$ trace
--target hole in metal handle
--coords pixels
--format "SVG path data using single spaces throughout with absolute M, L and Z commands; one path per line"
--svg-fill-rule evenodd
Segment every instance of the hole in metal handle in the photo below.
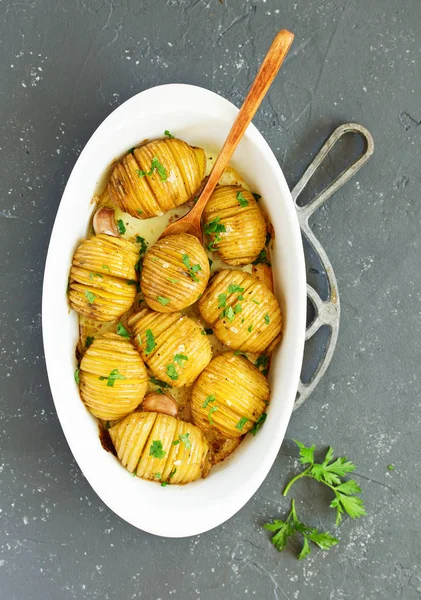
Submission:
M 369 131 L 364 127 L 357 123 L 345 123 L 338 127 L 330 136 L 326 141 L 301 178 L 291 192 L 301 224 L 306 223 L 313 212 L 319 208 L 322 204 L 344 185 L 347 181 L 353 177 L 372 155 L 374 151 L 374 144 L 373 139 Z M 316 197 L 303 207 L 297 206 L 297 199 L 304 189 L 316 171 L 330 152 L 338 140 L 347 133 L 357 133 L 363 138 L 365 145 L 364 151 L 355 162 L 348 167 L 321 192 Z

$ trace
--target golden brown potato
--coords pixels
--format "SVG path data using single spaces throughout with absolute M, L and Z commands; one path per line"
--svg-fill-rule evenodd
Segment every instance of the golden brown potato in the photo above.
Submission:
M 144 219 L 160 215 L 169 210 L 183 204 L 193 197 L 200 186 L 203 179 L 206 167 L 206 156 L 202 149 L 190 146 L 181 140 L 175 138 L 152 141 L 131 151 L 117 163 L 112 172 L 108 186 L 108 192 L 111 199 L 124 211 L 135 217 Z
M 148 305 L 154 310 L 168 313 L 181 310 L 195 303 L 204 291 L 209 280 L 210 270 L 208 258 L 202 246 L 194 236 L 186 234 L 168 236 L 156 242 L 145 255 L 141 277 L 141 290 Z
M 185 315 L 178 312 L 169 314 L 157 313 L 145 308 L 130 318 L 128 324 L 133 333 L 132 342 L 141 354 L 143 359 L 157 378 L 175 387 L 191 385 L 198 375 L 206 366 L 212 358 L 212 352 L 210 343 L 201 325 Z
M 100 419 L 111 420 L 122 418 L 135 409 L 141 402 L 146 392 L 148 379 L 145 366 L 139 354 L 128 340 L 114 333 L 106 333 L 95 339 L 83 356 L 78 374 L 81 398 L 91 413 Z
M 251 430 L 256 422 L 265 410 L 269 397 L 269 387 L 266 379 L 255 366 L 245 358 L 232 352 L 228 352 L 220 355 L 213 359 L 197 379 L 192 391 L 191 406 L 194 423 L 204 430 L 214 428 L 228 438 L 237 438 Z
M 223 343 L 233 349 L 242 351 L 259 353 L 264 351 L 281 332 L 282 322 L 280 307 L 274 294 L 261 282 L 250 274 L 236 270 L 222 270 L 213 278 L 199 302 L 199 310 L 204 319 L 211 324 L 215 336 Z
M 213 193 L 205 208 L 203 215 L 205 233 L 209 235 L 210 239 L 209 249 L 217 251 L 222 261 L 233 266 L 245 265 L 255 261 L 265 244 L 266 232 L 266 224 L 258 205 L 252 193 L 239 186 L 218 186 Z
M 179 420 L 169 415 L 152 412 L 134 412 L 108 430 L 119 459 L 129 472 L 134 473 L 139 477 L 146 479 L 174 484 L 185 484 L 207 475 L 211 466 L 209 445 L 202 431 L 193 425 Z
M 69 300 L 73 308 L 79 313 L 97 321 L 113 321 L 127 311 L 133 303 L 136 293 L 136 284 L 137 274 L 135 268 L 139 255 L 134 245 L 126 240 L 103 234 L 84 240 L 77 250 L 73 258 L 69 281 Z

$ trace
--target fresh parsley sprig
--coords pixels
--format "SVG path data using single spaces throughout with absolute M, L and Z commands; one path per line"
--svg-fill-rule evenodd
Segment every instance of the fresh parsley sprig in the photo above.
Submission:
M 294 483 L 302 477 L 310 477 L 330 488 L 334 492 L 335 496 L 331 503 L 330 507 L 336 508 L 336 525 L 340 524 L 344 512 L 354 519 L 362 517 L 367 514 L 365 510 L 363 499 L 355 495 L 362 493 L 361 489 L 355 480 L 342 481 L 342 478 L 355 470 L 356 466 L 345 457 L 340 457 L 333 460 L 334 450 L 329 447 L 322 463 L 316 463 L 314 453 L 316 446 L 307 447 L 299 441 L 294 440 L 299 449 L 300 457 L 300 462 L 304 465 L 309 465 L 305 470 L 293 478 L 287 485 L 283 493 L 285 497 Z
M 263 525 L 264 528 L 274 533 L 271 541 L 280 552 L 286 548 L 289 539 L 297 534 L 303 536 L 303 547 L 298 555 L 298 559 L 302 560 L 311 553 L 310 541 L 323 550 L 327 550 L 333 546 L 338 545 L 339 540 L 327 532 L 322 532 L 315 528 L 308 527 L 298 519 L 295 507 L 295 502 L 292 498 L 291 505 L 291 510 L 286 520 L 277 519 L 272 522 Z

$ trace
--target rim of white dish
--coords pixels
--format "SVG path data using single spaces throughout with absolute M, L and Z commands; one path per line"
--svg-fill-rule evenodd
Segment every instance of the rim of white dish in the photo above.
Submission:
M 94 132 L 79 157 L 66 185 L 57 213 L 49 244 L 44 277 L 42 303 L 42 321 L 45 358 L 50 385 L 59 420 L 74 457 L 91 486 L 104 502 L 123 519 L 146 532 L 167 537 L 186 537 L 207 531 L 223 523 L 245 505 L 265 479 L 278 453 L 291 415 L 299 380 L 303 356 L 306 316 L 306 282 L 304 257 L 299 224 L 290 192 L 280 167 L 271 149 L 261 134 L 252 123 L 248 128 L 244 137 L 262 151 L 269 166 L 275 173 L 281 194 L 288 228 L 291 234 L 291 243 L 288 249 L 295 267 L 294 274 L 294 285 L 296 289 L 296 300 L 293 312 L 287 316 L 296 338 L 292 341 L 288 380 L 282 400 L 285 406 L 285 417 L 265 446 L 265 451 L 260 457 L 258 469 L 248 475 L 244 482 L 240 481 L 230 496 L 224 489 L 204 519 L 200 520 L 200 510 L 191 505 L 179 510 L 178 521 L 172 517 L 175 522 L 150 518 L 142 514 L 143 506 L 136 512 L 131 504 L 122 502 L 115 487 L 124 480 L 118 475 L 115 486 L 111 486 L 106 475 L 91 465 L 84 454 L 86 448 L 68 417 L 70 413 L 68 404 L 63 400 L 63 386 L 72 386 L 72 380 L 63 382 L 58 373 L 59 368 L 54 341 L 57 337 L 59 325 L 51 319 L 63 290 L 57 291 L 57 277 L 59 270 L 68 269 L 70 265 L 57 264 L 56 250 L 60 247 L 60 235 L 68 224 L 63 221 L 69 196 L 85 159 L 100 141 L 104 132 L 143 109 L 147 109 L 156 114 L 169 99 L 172 106 L 191 105 L 192 110 L 202 104 L 208 104 L 214 112 L 234 119 L 239 110 L 226 99 L 206 89 L 186 84 L 166 84 L 143 91 L 129 99 L 111 113 Z M 226 463 L 232 463 L 240 449 L 250 441 L 260 447 L 259 436 L 265 437 L 266 423 L 255 439 L 245 440 L 229 459 L 211 473 L 209 477 L 184 486 L 167 486 L 163 491 L 171 490 L 161 503 L 156 493 L 142 488 L 152 504 L 169 505 L 176 494 L 194 497 L 201 494 L 199 486 L 215 478 L 215 485 Z M 150 482 L 143 483 L 162 490 L 159 486 Z M 79 400 L 81 406 L 89 418 L 93 419 Z M 170 110 L 167 114 L 174 114 L 178 111 Z M 103 171 L 107 170 L 108 164 L 104 164 Z

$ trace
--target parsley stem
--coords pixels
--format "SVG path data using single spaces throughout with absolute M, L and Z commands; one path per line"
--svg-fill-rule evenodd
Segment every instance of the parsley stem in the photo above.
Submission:
M 313 464 L 311 464 L 307 469 L 293 478 L 287 485 L 283 492 L 283 496 L 287 495 L 289 490 L 294 483 L 301 478 L 308 475 L 311 470 L 313 466 Z

